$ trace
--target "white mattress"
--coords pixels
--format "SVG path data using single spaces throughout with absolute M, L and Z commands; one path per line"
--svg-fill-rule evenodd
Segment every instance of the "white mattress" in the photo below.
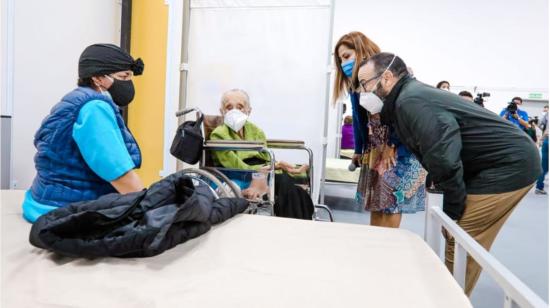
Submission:
M 326 164 L 325 179 L 328 181 L 342 182 L 351 183 L 357 183 L 359 179 L 360 172 L 360 168 L 357 168 L 354 172 L 350 172 L 348 168 L 352 160 L 346 159 L 326 158 Z
M 360 307 L 471 307 L 467 298 L 441 262 L 420 237 L 408 231 L 347 224 L 317 222 L 248 215 L 240 215 L 214 228 L 203 236 L 180 245 L 156 257 L 137 259 L 121 259 L 109 258 L 94 260 L 64 258 L 31 246 L 28 241 L 30 225 L 22 219 L 20 205 L 23 198 L 23 191 L 1 191 L 2 288 L 3 298 L 1 307 L 118 307 Z

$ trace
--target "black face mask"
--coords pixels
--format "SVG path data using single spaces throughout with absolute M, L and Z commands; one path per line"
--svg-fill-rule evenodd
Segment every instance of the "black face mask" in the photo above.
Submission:
M 113 77 L 113 82 L 108 91 L 116 105 L 123 107 L 128 105 L 134 98 L 135 92 L 134 86 L 132 80 L 119 80 Z

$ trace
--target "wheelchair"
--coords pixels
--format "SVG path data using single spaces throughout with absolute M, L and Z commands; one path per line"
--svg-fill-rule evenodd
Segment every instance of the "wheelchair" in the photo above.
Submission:
M 270 158 L 268 174 L 268 181 L 269 193 L 260 200 L 248 200 L 249 205 L 245 213 L 262 215 L 275 216 L 275 158 L 274 149 L 305 151 L 308 156 L 309 167 L 306 178 L 299 184 L 311 196 L 314 187 L 313 152 L 307 147 L 303 141 L 287 140 L 267 140 L 267 147 L 263 142 L 232 140 L 208 140 L 211 133 L 214 129 L 223 123 L 223 116 L 203 115 L 199 108 L 188 108 L 176 112 L 176 117 L 180 118 L 194 111 L 197 119 L 203 117 L 202 132 L 205 139 L 198 168 L 192 167 L 184 168 L 181 172 L 190 176 L 197 185 L 207 185 L 216 198 L 229 197 L 243 198 L 240 187 L 237 183 L 239 178 L 244 183 L 256 171 L 250 170 L 233 169 L 215 166 L 211 151 L 255 151 L 267 154 Z M 314 203 L 312 221 L 334 221 L 332 211 L 327 205 Z M 322 211 L 326 215 L 321 215 Z

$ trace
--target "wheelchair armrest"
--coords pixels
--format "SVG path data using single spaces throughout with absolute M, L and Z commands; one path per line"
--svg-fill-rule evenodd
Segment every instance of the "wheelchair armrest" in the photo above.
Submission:
M 266 148 L 263 142 L 250 141 L 230 140 L 207 140 L 204 145 L 204 149 L 209 150 L 241 150 L 260 151 Z
M 267 140 L 267 145 L 269 148 L 282 149 L 302 149 L 306 146 L 304 141 L 292 140 L 271 139 L 270 139 Z

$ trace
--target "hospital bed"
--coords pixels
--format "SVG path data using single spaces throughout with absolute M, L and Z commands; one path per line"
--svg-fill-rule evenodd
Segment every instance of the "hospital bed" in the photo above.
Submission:
M 324 179 L 323 177 L 321 186 L 323 190 L 322 194 L 323 198 L 320 202 L 326 204 L 334 209 L 357 211 L 361 211 L 361 206 L 355 202 L 356 188 L 360 174 L 360 167 L 356 168 L 352 173 L 348 168 L 351 163 L 351 157 L 354 151 L 352 150 L 340 150 L 340 158 L 327 158 L 325 162 Z
M 214 228 L 204 235 L 177 246 L 156 257 L 137 259 L 106 258 L 95 260 L 75 259 L 58 256 L 30 245 L 28 239 L 31 225 L 22 218 L 21 209 L 25 191 L 0 191 L 1 208 L 2 300 L 1 307 L 100 307 L 105 308 L 148 307 L 389 307 L 454 308 L 471 306 L 466 296 L 436 255 L 420 237 L 408 231 L 337 223 L 328 224 L 309 221 L 241 214 Z
M 325 180 L 331 183 L 336 183 L 345 184 L 356 185 L 359 179 L 360 168 L 355 169 L 353 172 L 349 171 L 348 167 L 352 161 L 349 159 L 331 158 L 327 158 L 325 166 Z

